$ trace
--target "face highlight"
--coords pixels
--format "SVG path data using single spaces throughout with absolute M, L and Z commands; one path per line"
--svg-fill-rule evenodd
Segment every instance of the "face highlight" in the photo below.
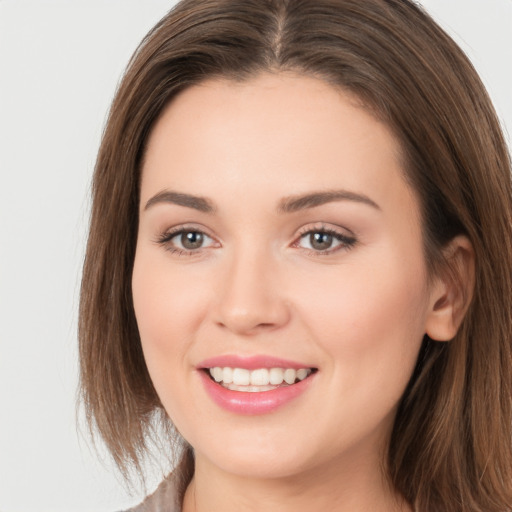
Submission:
M 288 74 L 262 75 L 242 83 L 215 79 L 185 90 L 167 107 L 150 136 L 142 174 L 139 230 L 132 284 L 135 310 L 148 371 L 163 405 L 182 435 L 195 448 L 196 460 L 227 472 L 263 477 L 286 477 L 336 465 L 347 471 L 364 469 L 373 475 L 383 456 L 398 402 L 412 373 L 434 302 L 426 273 L 418 199 L 403 178 L 398 144 L 387 127 L 358 106 L 353 98 L 316 79 Z

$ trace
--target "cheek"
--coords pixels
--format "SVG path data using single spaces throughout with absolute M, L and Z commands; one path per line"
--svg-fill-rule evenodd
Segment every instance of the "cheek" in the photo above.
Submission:
M 186 328 L 190 329 L 199 324 L 199 305 L 202 301 L 202 297 L 206 298 L 209 288 L 204 276 L 199 272 L 189 272 L 169 263 L 166 253 L 155 256 L 154 252 L 143 247 L 136 252 L 132 280 L 132 289 L 135 311 L 140 332 L 143 342 L 147 339 L 152 343 L 168 345 L 170 340 L 177 342 L 182 338 L 175 334 Z M 173 338 L 168 338 L 168 332 L 175 332 Z
M 348 265 L 334 272 L 328 270 L 323 277 L 317 276 L 315 286 L 311 286 L 311 279 L 305 278 L 307 282 L 299 283 L 294 295 L 301 298 L 303 315 L 307 315 L 314 324 L 321 325 L 324 332 L 329 335 L 341 335 L 360 336 L 372 342 L 368 335 L 372 332 L 379 332 L 383 334 L 390 331 L 418 329 L 422 325 L 427 296 L 425 282 L 421 270 L 415 271 L 398 267 L 400 262 L 393 261 L 388 265 L 381 260 L 378 265 Z
M 141 340 L 142 349 L 148 370 L 155 389 L 167 413 L 177 426 L 187 425 L 189 416 L 194 417 L 201 413 L 190 399 L 188 391 L 194 370 L 189 358 L 191 347 L 194 343 L 194 334 L 200 326 L 200 296 L 208 288 L 201 278 L 191 279 L 190 273 L 177 271 L 170 265 L 166 254 L 155 258 L 154 252 L 146 251 L 142 248 L 136 255 L 132 279 L 132 289 L 135 313 Z
M 191 279 L 190 273 L 178 271 L 170 265 L 165 255 L 155 258 L 154 254 L 141 248 L 136 255 L 132 279 L 132 289 L 135 313 L 146 363 L 157 392 L 166 388 L 163 383 L 175 380 L 175 369 L 187 364 L 186 357 L 194 338 L 191 334 L 197 331 L 201 322 L 201 296 L 206 296 L 209 287 L 198 275 Z
M 340 389 L 346 391 L 348 399 L 367 403 L 371 402 L 372 393 L 387 401 L 388 405 L 394 404 L 401 396 L 413 370 L 423 337 L 427 305 L 426 285 L 421 263 L 417 265 L 401 264 L 401 259 L 381 257 L 378 265 L 349 265 L 316 281 L 318 283 L 324 282 L 325 286 L 306 287 L 306 283 L 302 283 L 302 290 L 308 289 L 308 293 L 301 293 L 300 314 L 310 331 L 310 335 L 329 357 L 334 378 L 340 383 Z M 382 389 L 389 390 L 387 395 Z

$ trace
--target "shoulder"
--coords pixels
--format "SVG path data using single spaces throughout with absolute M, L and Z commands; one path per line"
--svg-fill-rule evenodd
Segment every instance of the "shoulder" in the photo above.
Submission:
M 181 508 L 178 497 L 178 493 L 176 487 L 176 483 L 172 477 L 168 477 L 158 486 L 154 493 L 150 495 L 140 504 L 124 512 L 180 512 Z

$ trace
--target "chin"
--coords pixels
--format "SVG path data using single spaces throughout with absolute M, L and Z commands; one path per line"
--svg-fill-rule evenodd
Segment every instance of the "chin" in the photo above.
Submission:
M 226 451 L 221 454 L 217 453 L 207 454 L 206 457 L 209 458 L 209 462 L 224 472 L 244 478 L 257 479 L 283 479 L 296 476 L 305 470 L 307 465 L 299 450 L 294 450 L 294 453 L 288 453 L 281 451 L 270 453 L 270 450 L 260 451 L 235 449 Z M 195 457 L 202 457 L 198 453 Z

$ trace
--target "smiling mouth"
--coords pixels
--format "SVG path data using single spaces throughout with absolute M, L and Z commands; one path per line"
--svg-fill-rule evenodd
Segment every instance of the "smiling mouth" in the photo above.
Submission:
M 262 368 L 250 370 L 244 368 L 224 367 L 213 367 L 204 369 L 210 379 L 225 388 L 233 391 L 250 392 L 261 392 L 270 391 L 282 387 L 288 387 L 304 380 L 317 371 L 317 368 L 302 368 L 298 369 L 288 368 Z

